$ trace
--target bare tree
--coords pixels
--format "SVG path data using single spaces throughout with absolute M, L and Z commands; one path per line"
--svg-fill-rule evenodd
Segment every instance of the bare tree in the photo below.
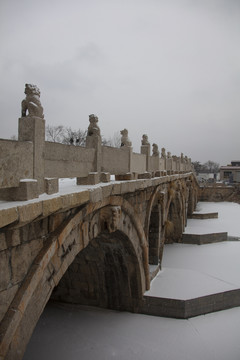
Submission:
M 202 164 L 198 161 L 192 162 L 193 165 L 196 172 L 199 173 L 218 173 L 220 165 L 218 163 L 208 160 L 206 163 Z
M 117 147 L 115 148 L 120 148 L 121 144 L 121 137 L 120 132 L 115 132 L 113 136 L 114 137 L 110 137 L 107 139 L 103 137 L 102 138 L 102 145 L 106 146 Z
M 53 126 L 47 125 L 46 128 L 46 140 L 52 142 L 58 142 L 58 143 L 74 145 L 79 146 L 85 146 L 86 142 L 87 130 L 83 130 L 79 129 L 78 130 L 74 130 L 70 127 L 66 127 L 61 125 L 57 126 Z M 121 137 L 120 132 L 115 132 L 113 136 L 113 137 L 108 138 L 108 139 L 103 136 L 102 137 L 102 145 L 106 146 L 119 147 L 120 147 L 121 143 Z
M 54 126 L 47 125 L 46 128 L 45 132 L 46 140 L 51 142 L 55 142 L 62 143 L 64 131 L 64 127 L 62 125 Z
M 46 140 L 48 141 L 61 143 L 66 144 L 70 144 L 80 146 L 86 145 L 85 144 L 87 132 L 86 130 L 84 131 L 80 129 L 76 130 L 72 130 L 71 127 L 65 127 L 61 125 L 57 126 L 53 126 L 47 125 L 46 128 Z

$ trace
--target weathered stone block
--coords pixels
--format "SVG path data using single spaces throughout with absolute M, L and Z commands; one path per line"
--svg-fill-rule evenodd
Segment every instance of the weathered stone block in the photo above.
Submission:
M 134 176 L 133 173 L 126 173 L 128 174 L 123 174 L 115 175 L 115 179 L 116 181 L 120 181 L 133 180 Z
M 7 288 L 9 284 L 11 276 L 11 273 L 9 265 L 9 251 L 7 250 L 0 252 L 0 290 L 3 290 Z
M 51 194 L 57 193 L 59 190 L 59 185 L 58 178 L 45 178 L 44 180 L 45 192 L 50 195 Z
M 110 182 L 110 175 L 111 177 L 110 173 L 102 172 L 101 171 L 100 178 L 100 182 Z
M 18 285 L 16 285 L 14 286 L 2 291 L 0 291 L 0 323 L 3 318 L 7 310 L 15 295 L 18 289 Z
M 134 192 L 136 188 L 136 183 L 134 182 L 123 182 L 121 185 L 121 194 L 129 193 L 130 192 Z
M 85 203 L 89 201 L 90 198 L 89 191 L 87 190 L 77 193 L 67 194 L 68 195 L 61 196 L 62 201 L 62 205 L 63 209 L 75 207 Z
M 95 202 L 102 201 L 103 197 L 102 192 L 102 188 L 98 188 L 90 190 L 90 201 L 94 203 Z
M 8 231 L 6 234 L 6 237 L 8 248 L 12 247 L 17 246 L 21 243 L 20 234 L 20 230 L 18 229 L 16 229 L 12 231 Z
M 52 199 L 46 200 L 43 201 L 43 216 L 46 216 L 59 210 L 62 208 L 62 201 L 61 197 L 57 197 Z
M 110 196 L 111 194 L 112 196 L 112 192 L 113 186 L 114 185 L 110 184 L 107 186 L 102 186 L 102 192 L 103 198 L 106 198 Z
M 138 179 L 151 179 L 152 177 L 152 173 L 150 172 L 145 172 L 141 174 L 138 174 Z
M 112 195 L 117 195 L 121 194 L 121 184 L 120 183 L 116 184 L 117 183 L 113 184 L 112 193 Z
M 42 202 L 35 202 L 37 203 L 33 203 L 18 207 L 19 219 L 19 221 L 23 223 L 26 222 L 30 222 L 30 221 L 35 219 L 42 214 L 43 209 Z
M 89 173 L 87 177 L 77 177 L 77 185 L 94 185 L 99 183 L 100 179 L 99 173 L 97 172 L 91 172 L 93 173 Z
M 32 262 L 39 252 L 42 247 L 43 241 L 42 239 L 37 239 L 28 243 L 12 248 L 11 253 L 11 263 L 12 275 L 11 282 L 14 284 L 21 282 L 26 275 Z
M 6 240 L 5 233 L 0 233 L 0 251 L 2 251 L 6 249 L 7 249 L 8 246 Z
M 19 186 L 16 190 L 15 195 L 15 200 L 24 201 L 36 198 L 38 197 L 38 184 L 37 180 L 31 179 L 24 179 L 20 180 Z
M 18 215 L 17 208 L 16 207 L 12 208 L 4 209 L 0 210 L 0 228 L 12 223 L 18 220 Z

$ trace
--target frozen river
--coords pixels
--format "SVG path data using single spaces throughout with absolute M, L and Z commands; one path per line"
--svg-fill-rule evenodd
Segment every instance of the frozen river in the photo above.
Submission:
M 38 323 L 24 356 L 24 360 L 86 360 L 106 360 L 110 359 L 127 360 L 191 360 L 240 360 L 240 344 L 239 340 L 240 328 L 240 307 L 184 320 L 179 320 L 122 312 L 76 306 L 48 304 Z M 190 280 L 185 281 L 185 292 L 194 281 L 194 273 L 205 275 L 196 277 L 197 288 L 204 288 L 205 278 L 217 279 L 218 282 L 232 286 L 238 286 L 240 277 L 240 241 L 203 245 L 187 245 L 173 244 L 165 247 L 162 276 L 165 291 L 172 291 L 170 281 L 164 282 L 164 274 L 177 274 L 182 271 L 192 274 Z M 196 232 L 200 222 L 201 228 L 210 229 L 217 231 L 228 231 L 231 236 L 240 236 L 239 220 L 240 216 L 240 205 L 229 203 L 199 203 L 199 209 L 209 211 L 219 211 L 219 219 L 205 220 L 198 220 L 194 228 L 195 220 L 189 220 L 187 231 Z M 182 285 L 179 291 L 183 292 Z

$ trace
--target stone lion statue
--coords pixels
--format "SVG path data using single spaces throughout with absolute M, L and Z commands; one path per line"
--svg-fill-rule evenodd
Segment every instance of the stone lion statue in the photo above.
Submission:
M 148 136 L 145 134 L 143 134 L 142 137 L 142 145 L 149 145 Z
M 164 147 L 161 149 L 161 158 L 166 158 L 166 151 Z
M 92 114 L 90 116 L 89 114 L 89 119 L 90 125 L 89 123 L 88 129 L 87 136 L 100 136 L 100 129 L 98 125 L 97 126 L 98 121 L 98 117 L 96 115 Z
M 132 146 L 132 142 L 129 140 L 128 135 L 128 130 L 126 129 L 124 129 L 120 131 L 121 135 L 122 135 L 121 138 L 121 147 L 123 146 L 127 146 L 131 147 Z
M 25 84 L 25 91 L 26 97 L 22 102 L 21 106 L 22 110 L 22 117 L 30 116 L 28 117 L 35 116 L 40 118 L 44 118 L 43 109 L 43 108 L 40 101 L 40 92 L 39 88 L 35 85 L 29 84 Z M 27 112 L 28 110 L 28 114 L 27 116 Z
M 152 153 L 153 151 L 152 155 L 155 156 L 159 156 L 159 154 L 158 145 L 154 143 L 152 145 Z

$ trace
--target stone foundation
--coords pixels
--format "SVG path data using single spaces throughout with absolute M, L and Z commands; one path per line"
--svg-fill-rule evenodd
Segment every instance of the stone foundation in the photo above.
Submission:
M 240 306 L 240 289 L 236 289 L 229 291 L 213 294 L 192 299 L 184 300 L 173 299 L 167 298 L 160 298 L 156 297 L 144 296 L 143 303 L 140 313 L 150 315 L 177 318 L 185 319 L 217 311 L 228 309 L 235 307 Z
M 228 234 L 227 232 L 223 232 L 221 233 L 201 234 L 187 234 L 183 233 L 182 238 L 182 243 L 189 244 L 194 244 L 201 245 L 206 244 L 220 242 L 229 240 L 228 239 Z

